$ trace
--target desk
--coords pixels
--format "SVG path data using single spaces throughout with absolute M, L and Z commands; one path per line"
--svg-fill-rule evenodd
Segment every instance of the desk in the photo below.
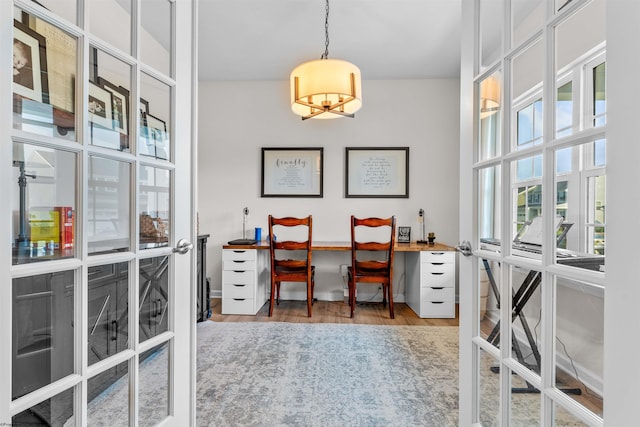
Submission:
M 407 303 L 420 318 L 438 317 L 447 318 L 455 318 L 455 248 L 441 243 L 429 244 L 412 243 L 396 243 L 395 252 L 405 252 L 405 298 Z M 265 240 L 253 245 L 223 245 L 222 298 L 222 314 L 244 314 L 255 315 L 267 300 L 267 290 L 270 284 L 269 263 L 269 245 Z M 351 242 L 348 241 L 312 241 L 312 251 L 351 252 Z

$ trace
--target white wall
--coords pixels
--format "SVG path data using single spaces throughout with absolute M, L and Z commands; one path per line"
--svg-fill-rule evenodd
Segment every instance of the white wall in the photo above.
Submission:
M 211 234 L 207 249 L 207 276 L 211 278 L 213 296 L 219 296 L 221 287 L 221 247 L 229 240 L 242 237 L 242 208 L 249 207 L 248 228 L 262 227 L 265 238 L 268 214 L 279 216 L 298 216 L 313 215 L 313 240 L 349 241 L 349 215 L 382 217 L 396 215 L 398 225 L 413 226 L 412 236 L 418 236 L 417 212 L 421 208 L 425 209 L 427 231 L 435 232 L 438 241 L 451 245 L 458 242 L 459 126 L 459 81 L 455 79 L 437 80 L 391 81 L 363 81 L 363 106 L 354 119 L 316 120 L 303 121 L 289 110 L 289 81 L 239 82 L 199 82 L 199 111 L 198 194 L 199 234 Z M 410 146 L 410 179 L 408 199 L 344 199 L 344 149 L 348 146 Z M 324 198 L 260 198 L 261 147 L 324 147 Z M 321 299 L 342 299 L 342 279 L 338 273 L 338 263 L 347 264 L 348 254 L 322 253 L 313 256 L 318 275 L 315 295 Z M 396 254 L 395 291 L 401 302 L 404 292 L 403 255 Z M 283 286 L 283 299 L 288 294 Z

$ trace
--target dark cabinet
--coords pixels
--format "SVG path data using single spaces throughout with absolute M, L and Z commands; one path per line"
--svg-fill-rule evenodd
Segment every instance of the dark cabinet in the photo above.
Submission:
M 206 320 L 211 316 L 210 295 L 210 283 L 206 276 L 206 245 L 209 234 L 204 235 L 199 235 L 197 243 L 197 268 L 196 272 L 197 276 L 197 280 L 196 284 L 197 288 L 197 321 L 200 322 Z

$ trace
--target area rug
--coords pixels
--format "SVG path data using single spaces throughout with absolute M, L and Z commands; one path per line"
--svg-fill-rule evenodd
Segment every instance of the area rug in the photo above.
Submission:
M 341 324 L 302 324 L 267 322 L 230 323 L 206 321 L 198 324 L 197 389 L 197 426 L 458 426 L 458 327 L 349 325 Z

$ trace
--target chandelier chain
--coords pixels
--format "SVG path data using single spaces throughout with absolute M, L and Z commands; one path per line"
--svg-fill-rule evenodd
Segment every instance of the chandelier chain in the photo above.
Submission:
M 328 30 L 329 26 L 329 0 L 326 0 L 326 5 L 325 10 L 326 8 L 325 21 L 325 50 L 321 57 L 321 59 L 328 59 L 329 36 Z

